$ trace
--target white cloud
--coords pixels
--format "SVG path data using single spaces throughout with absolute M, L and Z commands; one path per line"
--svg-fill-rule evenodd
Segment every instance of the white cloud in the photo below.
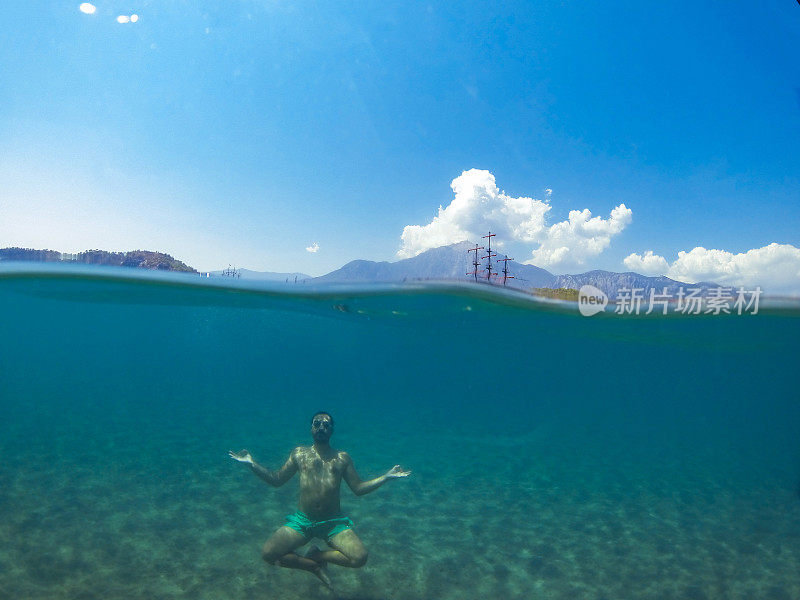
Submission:
M 313 244 L 305 248 L 309 253 L 314 253 L 318 252 L 319 248 L 319 244 L 315 241 Z
M 401 236 L 401 247 L 397 254 L 401 258 L 411 257 L 429 249 L 465 240 L 476 241 L 489 230 L 498 235 L 498 246 L 507 241 L 539 245 L 531 251 L 532 257 L 527 263 L 542 266 L 581 265 L 588 258 L 598 255 L 609 245 L 611 237 L 622 231 L 631 221 L 632 211 L 623 204 L 613 209 L 609 219 L 592 218 L 589 209 L 569 212 L 569 220 L 547 227 L 546 216 L 551 207 L 548 201 L 553 191 L 547 187 L 545 201 L 526 197 L 512 197 L 499 190 L 492 174 L 485 170 L 472 169 L 463 173 L 450 184 L 456 196 L 447 207 L 440 207 L 437 215 L 426 225 L 410 225 L 405 227 Z
M 750 288 L 761 286 L 765 291 L 773 293 L 800 293 L 800 248 L 787 244 L 772 243 L 766 246 L 735 254 L 721 250 L 696 247 L 690 251 L 680 251 L 676 260 L 670 265 L 663 257 L 656 255 L 651 251 L 646 252 L 644 257 L 634 253 L 625 258 L 624 264 L 633 270 L 642 265 L 654 267 L 650 274 L 655 274 L 655 264 L 663 267 L 658 274 L 664 274 L 673 279 L 693 283 L 704 281 L 711 281 L 727 286 L 744 286 Z
M 116 19 L 118 23 L 122 24 L 129 23 L 130 21 L 130 17 L 126 15 L 119 15 Z
M 636 253 L 632 253 L 623 260 L 625 267 L 634 272 L 650 276 L 655 276 L 664 275 L 668 270 L 669 266 L 665 258 L 655 254 L 650 249 L 642 256 Z
M 588 209 L 570 211 L 568 220 L 557 223 L 549 227 L 540 238 L 541 246 L 532 251 L 532 258 L 525 263 L 543 267 L 550 267 L 562 265 L 570 265 L 581 266 L 586 264 L 587 259 L 598 256 L 609 246 L 612 237 L 619 234 L 632 221 L 632 210 L 621 204 L 612 210 L 609 218 L 593 217 Z
M 79 5 L 79 10 L 85 14 L 94 14 L 97 8 L 93 5 L 86 2 Z
M 489 230 L 496 233 L 501 238 L 533 242 L 544 227 L 544 216 L 551 207 L 545 202 L 524 197 L 514 198 L 505 194 L 498 189 L 493 174 L 484 170 L 472 169 L 464 172 L 450 184 L 456 196 L 446 208 L 439 207 L 438 215 L 427 225 L 410 225 L 405 227 L 401 236 L 401 248 L 397 254 L 405 259 L 429 249 L 469 239 L 477 240 Z

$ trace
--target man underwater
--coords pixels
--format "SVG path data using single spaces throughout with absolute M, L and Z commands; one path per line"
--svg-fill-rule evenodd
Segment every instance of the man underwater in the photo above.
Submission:
M 278 471 L 272 471 L 256 463 L 248 451 L 229 452 L 231 458 L 247 464 L 256 475 L 272 486 L 279 487 L 291 479 L 296 472 L 300 472 L 300 487 L 299 510 L 286 518 L 287 522 L 268 539 L 262 549 L 262 557 L 268 563 L 288 568 L 308 571 L 318 577 L 329 589 L 334 590 L 326 568 L 327 563 L 354 568 L 362 567 L 367 561 L 367 551 L 353 529 L 353 522 L 340 511 L 340 485 L 343 478 L 354 493 L 359 496 L 374 491 L 390 479 L 409 476 L 411 472 L 396 465 L 385 474 L 368 481 L 361 480 L 348 453 L 334 449 L 329 443 L 335 425 L 332 416 L 326 412 L 318 412 L 311 418 L 311 434 L 314 441 L 311 446 L 301 446 L 294 449 L 285 463 Z M 304 557 L 293 551 L 308 542 L 312 537 L 324 538 L 332 549 L 323 551 L 314 545 Z

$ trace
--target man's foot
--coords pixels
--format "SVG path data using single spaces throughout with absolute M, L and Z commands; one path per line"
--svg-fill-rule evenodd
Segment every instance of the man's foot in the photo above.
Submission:
M 329 590 L 334 591 L 332 583 L 327 571 L 327 563 L 319 558 L 323 551 L 315 545 L 308 550 L 305 557 L 314 561 L 318 564 L 317 568 L 312 571 Z
M 334 592 L 334 587 L 325 567 L 321 566 L 316 568 L 313 572 L 322 583 L 332 592 Z

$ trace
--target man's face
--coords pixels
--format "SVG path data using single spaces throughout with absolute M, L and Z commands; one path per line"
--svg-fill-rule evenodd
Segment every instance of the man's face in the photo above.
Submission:
M 312 422 L 311 429 L 311 433 L 314 440 L 323 442 L 329 440 L 333 432 L 333 427 L 331 417 L 325 414 L 321 414 L 315 416 Z

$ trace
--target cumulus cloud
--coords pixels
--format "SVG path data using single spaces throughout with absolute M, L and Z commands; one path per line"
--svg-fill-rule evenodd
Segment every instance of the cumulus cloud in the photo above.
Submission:
M 593 217 L 589 209 L 569 211 L 569 219 L 550 226 L 541 237 L 541 246 L 532 252 L 533 257 L 525 263 L 543 267 L 551 267 L 563 264 L 576 265 L 585 265 L 587 260 L 601 254 L 610 244 L 612 237 L 619 234 L 632 221 L 632 210 L 621 204 L 612 210 L 609 218 Z
M 401 247 L 397 254 L 402 258 L 412 257 L 428 249 L 465 240 L 477 240 L 489 230 L 497 234 L 499 241 L 510 241 L 533 245 L 528 263 L 540 266 L 581 265 L 585 260 L 601 253 L 609 244 L 612 237 L 622 231 L 632 218 L 632 211 L 622 204 L 613 210 L 609 219 L 591 216 L 590 210 L 570 211 L 569 220 L 547 226 L 546 217 L 551 208 L 549 200 L 553 190 L 546 188 L 546 200 L 510 196 L 498 189 L 494 176 L 487 170 L 472 169 L 463 173 L 450 184 L 455 196 L 447 207 L 440 207 L 437 215 L 426 225 L 410 225 L 405 227 L 401 236 Z
M 667 260 L 663 257 L 659 255 L 655 255 L 653 251 L 647 250 L 643 256 L 636 253 L 632 253 L 623 260 L 625 267 L 632 271 L 645 275 L 652 276 L 658 276 L 663 275 L 668 271 L 669 267 Z
M 305 248 L 309 253 L 314 253 L 318 252 L 319 248 L 319 244 L 315 241 L 313 244 Z
M 427 225 L 410 225 L 405 227 L 401 236 L 401 247 L 397 254 L 403 258 L 411 257 L 429 249 L 465 240 L 478 239 L 489 229 L 501 238 L 531 242 L 535 240 L 544 227 L 544 216 L 551 207 L 545 202 L 524 197 L 514 198 L 505 194 L 498 189 L 493 174 L 484 170 L 472 169 L 464 172 L 450 183 L 456 196 L 446 208 L 439 207 L 438 215 Z
M 653 270 L 646 274 L 663 274 L 673 279 L 693 283 L 701 281 L 712 281 L 727 286 L 754 288 L 759 285 L 766 291 L 774 293 L 800 293 L 800 249 L 789 244 L 772 243 L 763 247 L 736 254 L 722 250 L 696 247 L 690 251 L 680 251 L 676 260 L 669 265 L 666 259 L 648 250 L 643 257 L 634 253 L 625 258 L 624 264 L 635 271 L 641 265 L 652 266 Z
M 85 14 L 94 14 L 96 10 L 95 6 L 89 3 L 83 3 L 79 5 L 79 10 Z

